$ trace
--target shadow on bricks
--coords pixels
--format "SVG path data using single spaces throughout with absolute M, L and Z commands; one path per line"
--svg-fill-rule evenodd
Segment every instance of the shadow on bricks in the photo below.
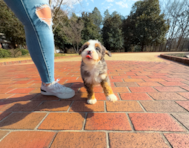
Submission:
M 83 120 L 87 118 L 87 112 L 89 112 L 93 114 L 89 117 L 92 117 L 94 112 L 91 108 L 89 104 L 87 104 L 87 97 L 80 92 L 79 88 L 83 86 L 83 83 L 74 82 L 72 83 L 68 83 L 64 84 L 65 86 L 70 87 L 75 90 L 76 94 L 73 98 L 69 99 L 60 99 L 54 96 L 46 96 L 39 94 L 41 93 L 33 94 L 29 94 L 25 96 L 9 98 L 7 99 L 1 99 L 0 102 L 0 128 L 7 128 L 13 124 L 14 124 L 22 120 L 31 114 L 36 113 L 78 113 L 82 116 Z M 32 122 L 32 119 L 31 121 L 28 122 Z M 30 120 L 30 118 L 27 119 Z

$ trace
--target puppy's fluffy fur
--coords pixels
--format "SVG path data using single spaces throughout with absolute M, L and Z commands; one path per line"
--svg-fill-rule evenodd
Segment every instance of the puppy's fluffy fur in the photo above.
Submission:
M 88 98 L 87 102 L 90 104 L 95 104 L 97 101 L 95 97 L 95 95 L 93 91 L 93 86 L 97 84 L 101 84 L 101 86 L 102 86 L 107 99 L 111 101 L 116 101 L 117 99 L 112 90 L 110 83 L 110 81 L 107 74 L 107 65 L 104 59 L 105 54 L 106 54 L 111 57 L 111 53 L 108 51 L 106 49 L 99 41 L 95 40 L 90 40 L 84 44 L 79 51 L 79 55 L 80 53 L 82 57 L 81 68 L 80 66 L 81 74 L 82 78 L 84 82 L 84 85 L 88 93 Z

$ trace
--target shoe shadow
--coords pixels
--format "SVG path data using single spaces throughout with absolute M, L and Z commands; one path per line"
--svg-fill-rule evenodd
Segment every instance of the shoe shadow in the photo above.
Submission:
M 90 106 L 93 106 L 88 104 L 87 103 L 87 97 L 81 92 L 77 90 L 84 85 L 81 83 L 75 82 L 77 83 L 68 83 L 64 84 L 65 86 L 70 87 L 75 90 L 76 94 L 73 98 L 67 99 L 60 99 L 54 96 L 45 96 L 38 93 L 39 94 L 31 94 L 20 97 L 10 98 L 6 99 L 1 99 L 0 102 L 0 128 L 5 128 L 5 126 L 7 126 L 11 125 L 20 121 L 30 114 L 36 112 L 47 112 L 51 113 L 55 112 L 62 113 L 79 113 L 84 119 L 92 117 L 94 115 L 93 111 Z M 87 116 L 88 112 L 90 113 L 90 116 Z

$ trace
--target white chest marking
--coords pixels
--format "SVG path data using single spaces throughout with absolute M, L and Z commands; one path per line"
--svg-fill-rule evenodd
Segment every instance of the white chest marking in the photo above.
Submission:
M 85 70 L 89 72 L 90 74 L 90 76 L 88 77 L 84 77 L 84 79 L 87 83 L 92 84 L 96 84 L 96 85 L 100 83 L 103 78 L 102 77 L 104 76 L 100 75 L 99 76 L 99 71 L 97 66 L 85 66 L 84 69 Z

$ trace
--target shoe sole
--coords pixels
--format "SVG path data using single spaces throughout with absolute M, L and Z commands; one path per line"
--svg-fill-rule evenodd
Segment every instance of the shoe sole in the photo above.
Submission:
M 44 95 L 51 96 L 55 96 L 61 99 L 69 99 L 75 96 L 75 92 L 72 94 L 67 95 L 62 97 L 63 96 L 59 96 L 55 94 L 49 93 L 43 90 L 41 90 L 41 94 Z

